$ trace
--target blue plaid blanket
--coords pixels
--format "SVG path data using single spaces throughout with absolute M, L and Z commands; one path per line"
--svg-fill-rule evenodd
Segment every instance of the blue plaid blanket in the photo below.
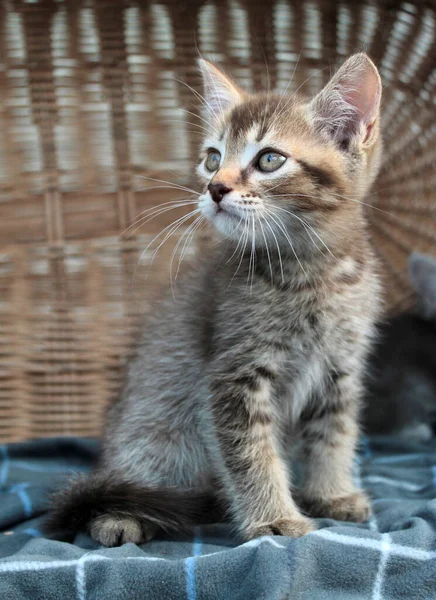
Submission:
M 325 519 L 319 521 L 319 530 L 297 540 L 280 537 L 265 537 L 242 545 L 230 536 L 230 528 L 225 524 L 199 528 L 192 539 L 175 541 L 166 535 L 140 547 L 130 544 L 117 548 L 108 549 L 98 546 L 85 534 L 78 534 L 73 544 L 61 540 L 45 539 L 41 532 L 41 524 L 47 503 L 47 494 L 68 472 L 87 470 L 98 452 L 96 442 L 82 439 L 52 439 L 0 447 L 0 599 L 11 600 L 89 600 L 93 599 L 202 600 L 313 599 L 340 600 L 366 599 L 375 600 L 436 600 L 436 441 L 420 445 L 385 439 L 365 440 L 355 476 L 373 497 L 374 516 L 367 525 L 344 524 Z

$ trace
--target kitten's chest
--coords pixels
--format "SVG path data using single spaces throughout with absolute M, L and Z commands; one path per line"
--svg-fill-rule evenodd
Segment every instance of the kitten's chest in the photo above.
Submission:
M 297 424 L 302 413 L 309 404 L 328 404 L 332 399 L 330 390 L 332 378 L 338 373 L 359 373 L 364 367 L 370 330 L 369 323 L 362 318 L 358 310 L 354 313 L 338 302 L 333 309 L 312 312 L 307 318 L 305 324 L 295 332 L 291 331 L 287 340 L 288 351 L 283 361 L 281 382 L 277 389 L 276 399 L 282 419 L 289 425 Z
M 292 350 L 284 360 L 283 367 L 283 375 L 278 390 L 276 399 L 280 413 L 280 417 L 290 424 L 296 423 L 306 406 L 315 397 L 321 396 L 331 368 L 332 359 L 321 338 L 314 336 L 301 342 L 295 339 Z

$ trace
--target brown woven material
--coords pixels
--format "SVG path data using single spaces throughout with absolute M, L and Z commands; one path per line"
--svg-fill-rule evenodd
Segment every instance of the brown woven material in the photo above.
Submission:
M 381 173 L 367 202 L 371 233 L 383 268 L 388 306 L 393 311 L 407 306 L 413 297 L 407 284 L 406 259 L 412 249 L 436 253 L 436 104 L 436 4 L 432 2 L 366 2 L 213 0 L 145 2 L 100 0 L 34 1 L 4 0 L 0 9 L 0 278 L 0 441 L 59 434 L 95 435 L 100 431 L 104 406 L 118 394 L 124 365 L 132 348 L 138 316 L 146 310 L 152 282 L 168 279 L 168 265 L 173 243 L 165 244 L 154 269 L 144 280 L 151 252 L 140 258 L 151 237 L 177 216 L 171 211 L 139 228 L 125 231 L 146 208 L 187 194 L 166 189 L 142 189 L 163 185 L 141 178 L 145 176 L 190 185 L 196 146 L 204 123 L 190 114 L 198 109 L 199 99 L 187 86 L 200 90 L 195 63 L 198 52 L 219 62 L 247 88 L 271 87 L 294 90 L 313 94 L 327 81 L 332 70 L 354 51 L 366 50 L 379 66 L 384 83 L 383 126 L 386 149 Z

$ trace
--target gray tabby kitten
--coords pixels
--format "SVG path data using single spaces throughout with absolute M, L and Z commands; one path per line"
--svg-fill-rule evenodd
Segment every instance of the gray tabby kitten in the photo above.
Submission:
M 244 92 L 211 63 L 200 60 L 210 129 L 202 147 L 198 171 L 202 184 L 201 211 L 212 224 L 218 240 L 196 257 L 196 261 L 177 289 L 176 301 L 169 295 L 150 315 L 122 397 L 109 411 L 98 469 L 91 475 L 77 479 L 57 495 L 51 516 L 51 528 L 88 529 L 96 541 L 108 546 L 151 539 L 159 529 L 180 530 L 196 522 L 216 518 L 211 503 L 226 512 L 245 539 L 272 534 L 300 537 L 313 529 L 313 522 L 299 510 L 291 491 L 290 454 L 298 448 L 305 463 L 305 478 L 299 495 L 300 505 L 309 515 L 364 522 L 371 513 L 367 497 L 352 481 L 364 365 L 379 308 L 379 287 L 361 203 L 377 173 L 380 159 L 379 112 L 382 85 L 375 66 L 365 54 L 358 54 L 350 58 L 316 97 L 309 101 L 298 97 Z

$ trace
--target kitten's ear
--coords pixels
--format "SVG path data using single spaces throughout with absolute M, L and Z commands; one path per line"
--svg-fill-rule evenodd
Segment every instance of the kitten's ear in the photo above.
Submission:
M 369 144 L 375 141 L 378 127 L 374 127 L 379 115 L 382 88 L 380 76 L 376 67 L 366 54 L 360 53 L 352 56 L 346 61 L 321 92 L 311 101 L 310 106 L 317 127 L 344 147 L 348 147 L 350 141 L 354 139 L 363 144 Z
M 424 314 L 428 318 L 432 318 L 436 317 L 436 258 L 431 256 L 415 252 L 410 255 L 408 262 L 408 268 L 409 278 L 420 299 L 420 307 Z
M 243 92 L 225 75 L 216 67 L 211 63 L 203 59 L 199 59 L 198 64 L 203 79 L 204 91 L 204 96 L 208 107 L 209 119 L 211 115 L 218 117 L 241 101 L 243 97 Z

